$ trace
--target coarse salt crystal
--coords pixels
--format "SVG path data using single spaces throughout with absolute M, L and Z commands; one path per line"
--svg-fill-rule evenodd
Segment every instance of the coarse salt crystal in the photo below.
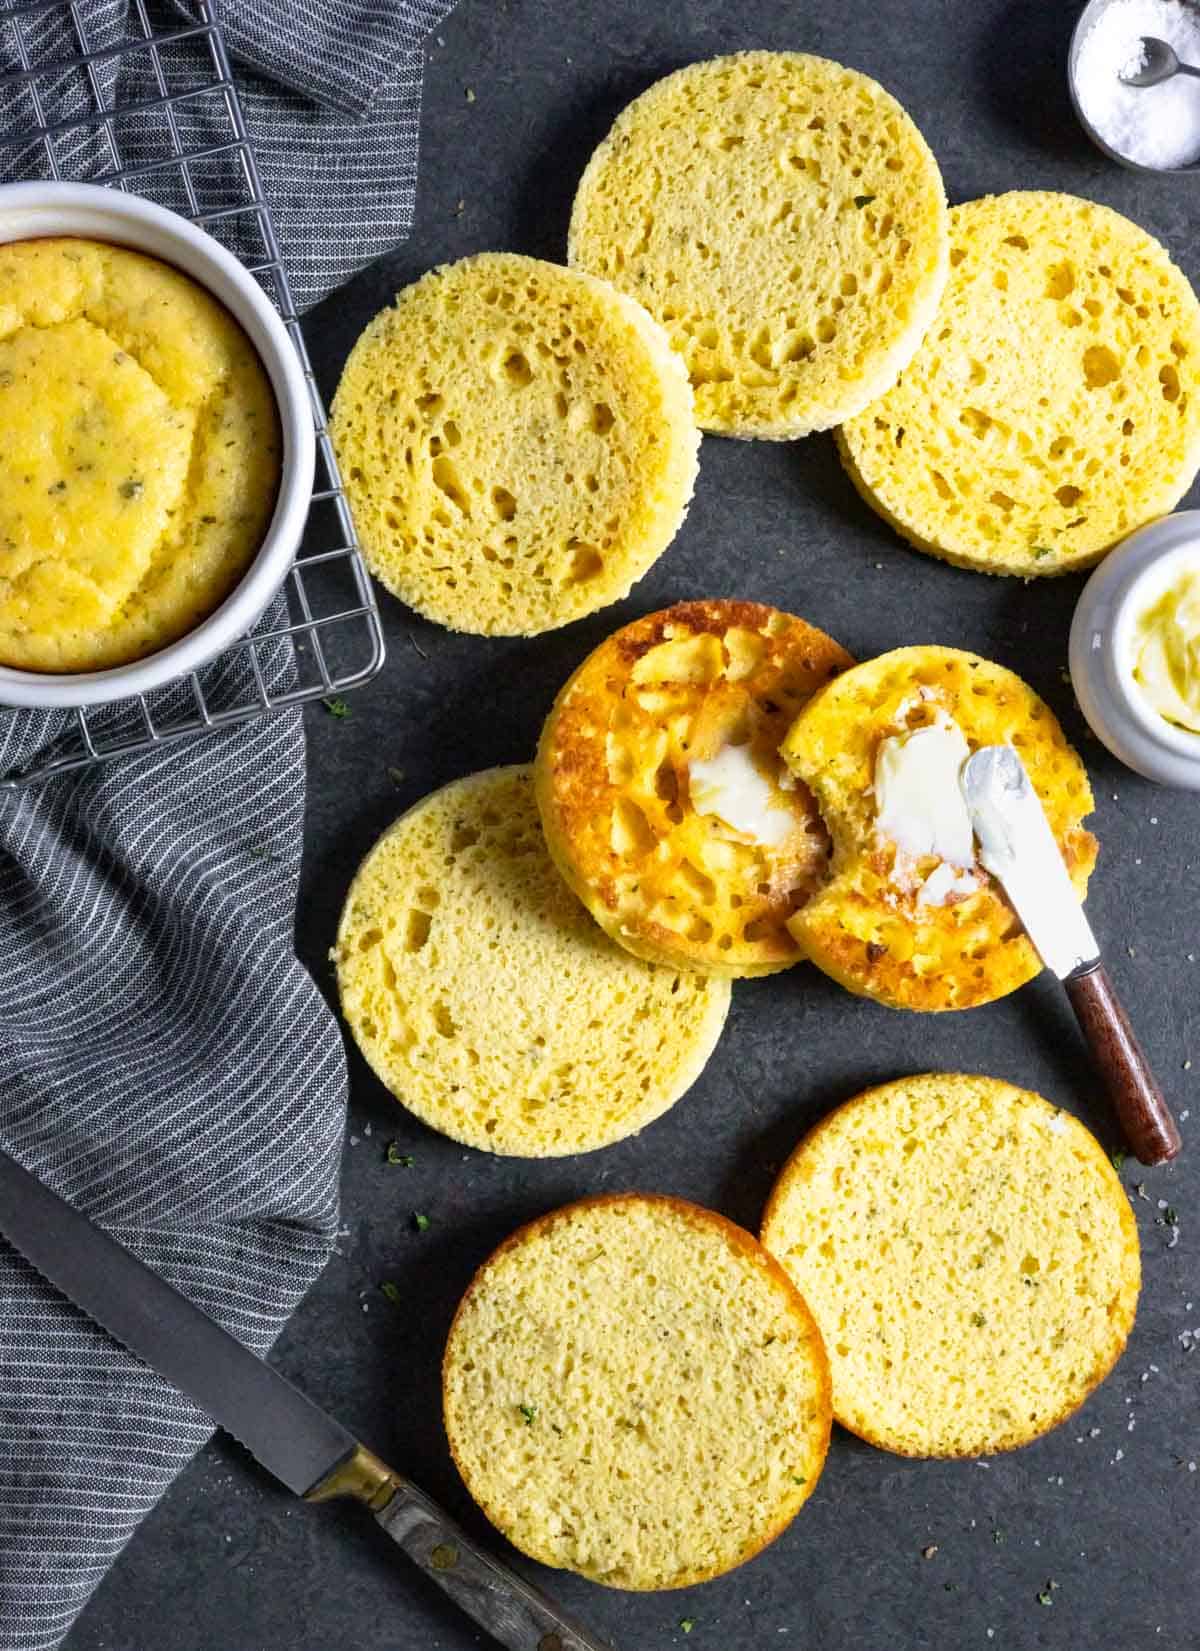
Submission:
M 1200 80 L 1180 74 L 1156 86 L 1138 88 L 1124 83 L 1120 77 L 1144 63 L 1143 37 L 1156 37 L 1170 44 L 1184 63 L 1200 64 L 1200 15 L 1182 0 L 1112 0 L 1081 37 L 1075 67 L 1075 89 L 1082 112 L 1107 145 L 1124 158 L 1151 168 L 1182 167 L 1200 158 Z

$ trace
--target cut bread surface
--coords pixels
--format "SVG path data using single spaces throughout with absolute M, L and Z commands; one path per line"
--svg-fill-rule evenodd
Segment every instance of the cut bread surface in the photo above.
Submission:
M 1176 506 L 1200 465 L 1200 302 L 1164 248 L 1141 228 L 1108 207 L 1062 193 L 1015 191 L 965 203 L 951 211 L 951 273 L 935 322 L 893 389 L 844 425 L 837 436 L 846 468 L 862 496 L 915 547 L 960 565 L 1027 578 L 1087 568 L 1130 532 Z
M 847 671 L 814 697 L 793 724 L 780 749 L 785 763 L 812 790 L 834 843 L 829 879 L 788 922 L 797 942 L 811 960 L 850 990 L 901 1009 L 946 1010 L 972 1007 L 1005 995 L 1034 977 L 1043 966 L 998 882 L 977 865 L 968 870 L 966 892 L 943 888 L 946 862 L 931 854 L 913 859 L 880 830 L 876 789 L 880 746 L 917 730 L 947 724 L 959 729 L 969 751 L 983 745 L 1012 744 L 1022 757 L 1081 900 L 1097 855 L 1097 841 L 1081 824 L 1094 805 L 1086 771 L 1048 706 L 1012 671 L 975 655 L 937 645 L 897 649 Z
M 896 98 L 869 77 L 827 59 L 806 54 L 751 51 L 689 65 L 654 85 L 623 112 L 593 157 L 578 188 L 569 233 L 570 263 L 616 283 L 659 319 L 686 362 L 696 394 L 697 419 L 705 430 L 742 437 L 793 438 L 840 423 L 890 389 L 933 318 L 948 269 L 947 209 L 937 161 Z
M 783 1530 L 811 1494 L 824 1463 L 830 1428 L 828 1363 L 812 1317 L 786 1274 L 751 1235 L 710 1211 L 674 1198 L 630 1193 L 582 1200 L 516 1231 L 482 1266 L 461 1303 L 449 1336 L 443 1367 L 444 1416 L 452 1453 L 471 1494 L 502 1533 L 529 1556 L 620 1589 L 664 1589 L 705 1581 L 752 1557 Z
M 986 1076 L 934 1073 L 884 1083 L 836 1109 L 802 1141 L 779 1176 L 764 1217 L 762 1239 L 803 1292 L 823 1333 L 832 1363 L 834 1418 L 880 1448 L 917 1456 L 973 1456 L 1020 1446 L 1050 1429 L 1078 1407 L 1118 1360 L 1134 1321 L 1141 1282 L 1137 1226 L 1120 1182 L 1103 1148 L 1081 1123 L 1035 1094 Z
M 663 330 L 631 299 L 586 274 L 515 254 L 485 253 L 434 270 L 404 291 L 368 325 L 346 363 L 333 405 L 332 434 L 371 571 L 399 598 L 451 630 L 525 636 L 561 626 L 627 594 L 668 545 L 684 519 L 696 475 L 698 439 L 687 377 Z
M 561 691 L 543 730 L 535 768 L 538 799 L 550 851 L 571 886 L 606 931 L 633 953 L 664 963 L 727 976 L 758 975 L 788 966 L 801 956 L 786 921 L 825 878 L 829 840 L 807 787 L 796 784 L 778 756 L 779 742 L 804 702 L 852 660 L 836 642 L 801 619 L 755 602 L 710 599 L 679 604 L 626 625 L 591 653 Z
M 729 984 L 650 965 L 618 948 L 596 927 L 560 878 L 546 850 L 534 801 L 531 769 L 521 766 L 483 771 L 434 792 L 401 817 L 368 854 L 346 897 L 335 953 L 343 1013 L 366 1059 L 396 1098 L 435 1130 L 480 1149 L 534 1158 L 587 1151 L 620 1139 L 642 1128 L 672 1105 L 699 1076 L 720 1034 L 729 1004 Z

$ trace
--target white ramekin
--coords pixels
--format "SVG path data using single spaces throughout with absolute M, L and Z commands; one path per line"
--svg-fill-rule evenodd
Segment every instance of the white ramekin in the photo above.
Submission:
M 296 553 L 308 515 L 313 485 L 315 437 L 312 405 L 303 369 L 281 318 L 254 277 L 213 238 L 178 215 L 135 195 L 94 185 L 36 182 L 0 186 L 0 242 L 47 236 L 69 235 L 121 244 L 169 262 L 210 291 L 235 317 L 257 350 L 275 393 L 282 434 L 281 478 L 275 509 L 264 539 L 245 575 L 219 608 L 178 641 L 132 664 L 90 673 L 50 674 L 0 667 L 0 706 L 64 708 L 104 703 L 156 688 L 205 664 L 252 627 L 282 583 Z
M 1069 664 L 1073 687 L 1083 713 L 1098 738 L 1127 766 L 1155 782 L 1178 788 L 1200 789 L 1200 737 L 1169 722 L 1152 709 L 1133 680 L 1133 628 L 1138 615 L 1186 562 L 1200 562 L 1200 510 L 1176 512 L 1138 530 L 1105 558 L 1086 584 L 1075 612 L 1070 633 Z

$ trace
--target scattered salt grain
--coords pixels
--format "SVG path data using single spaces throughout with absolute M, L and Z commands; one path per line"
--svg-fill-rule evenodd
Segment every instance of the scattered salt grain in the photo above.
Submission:
M 1126 85 L 1120 77 L 1144 64 L 1143 36 L 1158 37 L 1174 47 L 1182 61 L 1200 65 L 1200 16 L 1181 0 L 1112 0 L 1082 37 L 1076 62 L 1076 91 L 1082 112 L 1107 145 L 1122 157 L 1151 168 L 1182 167 L 1200 158 L 1200 81 L 1180 74 L 1157 86 L 1140 88 Z

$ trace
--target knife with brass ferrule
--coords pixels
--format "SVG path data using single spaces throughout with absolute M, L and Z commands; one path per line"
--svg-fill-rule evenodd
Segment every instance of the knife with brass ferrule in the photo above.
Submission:
M 1133 1154 L 1146 1165 L 1162 1164 L 1178 1155 L 1182 1141 L 1165 1099 L 1100 958 L 1100 949 L 1085 915 L 1041 803 L 1016 749 L 998 744 L 977 749 L 961 769 L 960 785 L 980 848 L 980 863 L 1000 882 L 1043 963 L 1061 979 Z
M 341 1496 L 363 1502 L 408 1557 L 507 1651 L 608 1651 L 601 1641 L 568 1620 L 547 1596 L 484 1551 L 412 1482 L 386 1465 L 341 1425 L 131 1253 L 0 1150 L 0 1233 L 52 1284 L 123 1345 L 201 1407 L 289 1489 L 313 1503 Z

